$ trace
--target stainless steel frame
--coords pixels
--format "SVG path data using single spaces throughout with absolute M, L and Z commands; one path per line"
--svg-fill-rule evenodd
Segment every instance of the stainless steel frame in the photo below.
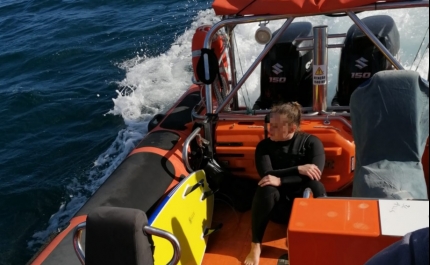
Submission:
M 176 237 L 172 234 L 166 231 L 156 228 L 149 226 L 143 226 L 143 231 L 149 234 L 163 238 L 167 240 L 172 244 L 174 252 L 173 256 L 167 265 L 176 265 L 180 261 L 181 251 L 179 242 Z M 73 244 L 75 252 L 78 258 L 82 265 L 85 265 L 85 252 L 82 246 L 81 240 L 82 232 L 86 227 L 86 221 L 77 225 L 74 230 L 73 235 Z
M 311 197 L 312 191 L 310 188 L 306 188 L 303 193 L 303 198 L 309 199 Z
M 321 84 L 315 84 L 315 76 L 313 76 L 314 80 L 313 85 L 313 111 L 318 112 L 326 111 L 327 107 L 327 99 L 328 67 L 328 26 L 318 26 L 313 28 L 314 43 L 313 47 L 314 51 L 314 58 L 313 62 L 314 68 L 317 67 L 322 66 L 324 67 L 322 76 L 325 76 L 325 81 Z
M 346 13 L 352 20 L 372 41 L 390 62 L 398 69 L 404 69 L 401 65 L 380 42 L 377 38 L 373 36 L 368 28 L 355 14 L 355 12 L 366 11 L 392 9 L 414 8 L 425 7 L 429 7 L 429 0 L 424 1 L 416 1 L 384 3 L 378 3 L 361 7 L 352 8 L 347 10 L 335 10 L 326 14 L 339 13 Z M 230 27 L 240 24 L 264 21 L 287 19 L 286 23 L 280 28 L 281 34 L 291 23 L 295 17 L 300 17 L 316 15 L 325 15 L 323 14 L 310 13 L 301 15 L 293 14 L 258 16 L 236 17 L 225 19 L 215 24 L 210 30 L 206 36 L 204 43 L 204 48 L 210 48 L 210 40 L 215 33 L 220 29 L 224 27 Z M 232 69 L 232 87 L 233 89 L 221 105 L 219 105 L 215 112 L 216 114 L 220 113 L 233 97 L 248 78 L 267 53 L 269 49 L 273 46 L 277 39 L 276 35 L 262 51 L 255 61 L 237 84 L 236 83 L 234 69 Z M 205 85 L 206 95 L 206 105 L 208 114 L 213 114 L 211 91 L 211 85 Z M 234 55 L 234 42 L 233 38 L 230 38 L 230 55 Z M 209 71 L 208 67 L 205 67 L 205 73 L 209 76 Z M 331 47 L 341 47 L 341 45 L 334 45 Z
M 182 154 L 182 159 L 185 166 L 188 172 L 193 172 L 193 170 L 190 165 L 188 159 L 188 149 L 191 142 L 199 133 L 202 130 L 200 129 L 202 128 L 198 127 L 187 137 L 183 145 Z
M 170 261 L 166 264 L 169 265 L 175 265 L 179 263 L 181 255 L 181 248 L 179 242 L 176 237 L 172 234 L 166 231 L 156 228 L 149 226 L 144 226 L 143 230 L 147 233 L 156 236 L 163 238 L 167 240 L 172 244 L 174 252 L 172 257 Z
M 257 115 L 253 116 L 244 114 L 242 115 L 227 113 L 220 113 L 219 116 L 219 120 L 226 121 L 260 121 L 264 120 L 265 116 L 266 115 Z M 340 121 L 346 126 L 350 129 L 352 130 L 352 125 L 345 118 L 341 116 L 325 115 L 319 115 L 317 116 L 309 116 L 305 119 L 310 120 L 322 120 L 327 121 L 336 120 Z
M 83 247 L 81 241 L 82 232 L 85 228 L 86 226 L 86 222 L 85 222 L 78 224 L 75 229 L 73 235 L 73 246 L 79 260 L 83 265 L 85 264 L 85 252 L 83 249 Z

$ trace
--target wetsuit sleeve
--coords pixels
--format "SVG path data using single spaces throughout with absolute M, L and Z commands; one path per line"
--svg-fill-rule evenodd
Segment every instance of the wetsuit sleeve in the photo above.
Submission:
M 296 166 L 289 168 L 278 170 L 274 170 L 270 158 L 270 150 L 269 141 L 263 140 L 257 145 L 255 153 L 255 157 L 256 167 L 260 177 L 262 178 L 267 175 L 271 175 L 279 177 L 295 175 L 298 175 L 298 167 Z
M 319 168 L 322 173 L 325 165 L 325 154 L 324 147 L 320 139 L 315 136 L 310 136 L 308 140 L 308 142 L 306 156 L 311 162 L 307 164 L 314 164 Z
M 262 178 L 268 174 L 266 172 L 273 170 L 269 154 L 269 148 L 268 143 L 265 139 L 257 145 L 255 153 L 255 161 L 257 170 L 260 177 Z
M 304 160 L 304 164 L 315 164 L 320 170 L 322 173 L 325 163 L 325 154 L 323 145 L 321 141 L 316 137 L 311 135 L 305 143 L 306 151 Z M 308 177 L 303 175 L 300 175 L 298 169 L 298 165 L 293 167 L 284 169 L 267 171 L 267 174 L 273 175 L 281 178 L 281 183 L 284 184 L 293 183 L 297 183 L 302 182 L 305 177 L 306 181 Z

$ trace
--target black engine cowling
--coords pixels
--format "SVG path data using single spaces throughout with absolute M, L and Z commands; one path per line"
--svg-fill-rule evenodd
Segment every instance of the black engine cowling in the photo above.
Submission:
M 297 51 L 298 47 L 312 46 L 312 41 L 295 41 L 296 38 L 312 36 L 312 24 L 308 22 L 298 22 L 291 24 L 261 62 L 261 80 L 260 89 L 261 93 L 259 98 L 255 103 L 253 109 L 269 109 L 275 104 L 294 101 L 298 101 L 303 106 L 312 106 L 312 67 L 313 51 Z M 275 36 L 278 32 L 277 30 L 273 35 Z
M 332 105 L 349 106 L 350 98 L 351 95 L 357 87 L 372 77 L 376 73 L 383 70 L 389 70 L 393 69 L 391 64 L 379 50 L 361 30 L 354 24 L 348 31 L 345 41 L 345 47 L 342 49 L 339 70 L 339 78 L 337 92 L 332 102 Z M 398 29 L 394 21 L 390 16 L 384 15 L 378 15 L 376 16 L 367 17 L 361 20 L 372 32 L 390 52 L 395 57 L 400 49 L 400 39 Z

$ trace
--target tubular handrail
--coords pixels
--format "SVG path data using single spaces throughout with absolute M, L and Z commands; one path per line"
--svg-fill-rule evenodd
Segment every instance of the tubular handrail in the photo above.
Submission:
M 198 120 L 205 120 L 206 118 L 206 116 L 201 115 L 197 114 L 197 111 L 195 110 L 195 106 L 192 110 L 192 117 Z
M 181 251 L 179 242 L 175 236 L 167 231 L 149 226 L 144 226 L 143 231 L 149 234 L 163 238 L 169 241 L 172 245 L 174 250 L 173 255 L 171 259 L 166 265 L 176 265 L 180 261 Z M 83 223 L 78 224 L 74 230 L 73 237 L 73 246 L 78 258 L 82 265 L 85 265 L 85 252 L 83 249 L 81 241 L 82 232 L 86 227 L 86 222 L 81 222 Z
M 176 265 L 180 261 L 181 251 L 180 245 L 178 239 L 172 234 L 164 230 L 156 228 L 149 226 L 144 226 L 143 230 L 147 233 L 156 236 L 163 238 L 167 240 L 172 244 L 173 248 L 174 251 L 173 256 L 169 262 L 168 261 L 167 265 Z
M 232 114 L 225 113 L 221 113 L 219 116 L 219 120 L 228 121 L 238 121 L 236 120 L 245 121 L 249 121 L 264 120 L 265 116 L 261 115 L 257 116 L 252 116 L 246 115 L 240 116 Z M 352 126 L 343 116 L 323 115 L 320 115 L 316 116 L 307 116 L 306 119 L 309 120 L 329 120 L 327 121 L 333 120 L 337 120 L 341 122 L 350 129 L 352 130 Z
M 193 107 L 191 113 L 192 117 L 198 120 L 205 120 L 207 116 L 199 115 L 197 110 L 195 109 L 200 108 L 201 108 L 204 103 L 204 102 L 202 99 L 198 104 Z
M 302 113 L 301 116 L 304 117 L 309 117 L 316 116 L 320 113 L 318 112 L 313 112 L 309 113 Z
M 342 112 L 330 111 L 323 111 L 320 113 L 324 115 L 335 116 L 341 116 L 350 117 L 350 113 L 346 112 Z
M 198 127 L 188 136 L 184 143 L 182 153 L 182 159 L 185 166 L 188 172 L 192 172 L 193 170 L 190 165 L 189 163 L 188 156 L 188 148 L 192 140 L 198 135 L 202 128 Z
M 272 111 L 270 109 L 266 109 L 264 110 L 244 110 L 230 111 L 224 112 L 222 113 L 237 114 L 256 115 L 261 114 L 268 114 Z M 307 114 L 304 112 L 312 112 L 312 107 L 302 107 L 303 114 Z M 313 113 L 312 115 L 314 115 Z
M 312 191 L 310 188 L 306 188 L 303 193 L 303 198 L 309 199 L 311 197 Z
M 343 113 L 344 111 L 348 111 L 350 110 L 349 106 L 337 106 L 335 107 L 327 107 L 327 111 L 316 112 L 312 112 L 312 108 L 308 108 L 308 107 L 301 109 L 305 112 L 302 113 L 302 117 L 316 116 L 320 114 L 323 115 L 349 116 L 348 117 L 351 115 L 348 113 Z M 256 115 L 265 114 L 269 114 L 271 110 L 252 110 L 251 113 L 249 111 L 245 110 L 241 110 L 237 111 L 231 111 L 221 113 L 223 114 L 240 114 L 253 116 Z M 197 116 L 201 119 L 205 119 L 205 117 L 203 116 L 198 116 L 194 110 L 193 117 L 197 118 Z
M 82 246 L 81 241 L 82 231 L 84 230 L 86 226 L 86 222 L 84 222 L 77 225 L 74 230 L 73 237 L 73 246 L 78 258 L 82 265 L 85 265 L 85 253 Z
M 346 38 L 347 36 L 347 34 L 345 33 L 341 33 L 339 34 L 328 34 L 327 38 Z M 298 41 L 313 41 L 314 39 L 313 35 L 308 37 L 299 37 L 294 40 Z

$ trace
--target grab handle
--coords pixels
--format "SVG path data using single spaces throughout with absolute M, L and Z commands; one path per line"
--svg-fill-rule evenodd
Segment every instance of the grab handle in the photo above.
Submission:
M 172 244 L 173 248 L 173 256 L 167 265 L 176 265 L 180 261 L 181 251 L 179 242 L 175 236 L 167 231 L 156 228 L 149 226 L 144 226 L 143 231 L 149 234 L 163 238 L 167 240 Z M 81 241 L 82 232 L 86 227 L 86 222 L 78 224 L 74 230 L 73 237 L 73 246 L 78 258 L 82 265 L 85 265 L 85 252 L 83 249 Z
M 188 154 L 188 149 L 191 142 L 199 133 L 201 129 L 202 128 L 198 127 L 191 133 L 185 141 L 183 146 L 182 155 L 182 159 L 187 171 L 191 173 L 193 170 L 190 165 L 189 163 Z

